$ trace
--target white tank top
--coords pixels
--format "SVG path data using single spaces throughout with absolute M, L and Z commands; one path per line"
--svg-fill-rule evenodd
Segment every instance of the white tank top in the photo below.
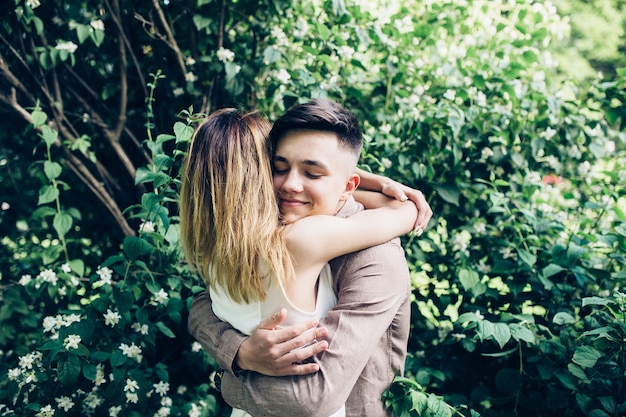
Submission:
M 300 323 L 307 320 L 325 317 L 327 313 L 337 302 L 337 297 L 333 290 L 332 274 L 329 265 L 325 264 L 320 273 L 318 285 L 315 311 L 304 311 L 292 304 L 288 298 L 284 288 L 276 279 L 268 278 L 263 282 L 266 298 L 262 301 L 254 301 L 247 304 L 234 302 L 222 288 L 210 288 L 213 310 L 217 317 L 224 321 L 229 323 L 235 328 L 248 336 L 254 331 L 261 321 L 282 308 L 286 308 L 288 313 L 286 319 L 281 326 L 288 326 Z
M 278 280 L 270 277 L 263 281 L 266 298 L 262 301 L 254 301 L 247 304 L 234 302 L 222 288 L 209 288 L 214 314 L 223 321 L 228 323 L 244 334 L 249 335 L 256 329 L 260 322 L 282 308 L 287 308 L 287 316 L 282 326 L 288 326 L 300 323 L 307 320 L 325 317 L 328 311 L 337 304 L 337 297 L 333 289 L 332 273 L 329 265 L 325 264 L 320 273 L 319 277 L 315 311 L 303 311 L 292 304 L 288 298 L 284 288 Z M 250 416 L 244 410 L 234 409 L 230 417 L 245 417 Z M 345 417 L 345 407 L 343 407 L 329 417 Z

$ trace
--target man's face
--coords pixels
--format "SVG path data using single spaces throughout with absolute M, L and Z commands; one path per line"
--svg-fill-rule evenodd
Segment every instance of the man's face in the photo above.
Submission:
M 274 188 L 278 198 L 280 211 L 283 216 L 283 221 L 288 224 L 306 216 L 319 214 L 334 215 L 358 185 L 359 178 L 354 171 L 355 166 L 354 157 L 349 150 L 340 147 L 336 134 L 330 132 L 309 130 L 296 130 L 287 132 L 278 142 L 273 162 L 273 174 Z

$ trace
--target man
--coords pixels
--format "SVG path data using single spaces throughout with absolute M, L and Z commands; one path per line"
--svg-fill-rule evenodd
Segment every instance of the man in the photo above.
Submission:
M 189 320 L 190 331 L 226 371 L 222 379 L 222 395 L 231 406 L 248 411 L 251 415 L 299 416 L 328 416 L 345 404 L 347 416 L 388 416 L 380 396 L 396 376 L 403 373 L 410 322 L 410 279 L 400 240 L 396 239 L 391 242 L 337 258 L 330 262 L 338 303 L 321 322 L 322 327 L 316 328 L 316 321 L 281 329 L 277 328 L 284 317 L 285 311 L 279 312 L 263 322 L 248 339 L 214 317 L 208 292 L 201 293 L 193 303 Z M 291 109 L 275 123 L 270 136 L 273 148 L 274 184 L 284 222 L 289 223 L 311 214 L 330 214 L 347 217 L 363 208 L 350 195 L 360 181 L 355 169 L 358 156 L 349 159 L 344 153 L 351 152 L 343 143 L 356 140 L 360 149 L 362 138 L 357 119 L 340 105 L 326 100 L 314 100 Z M 419 201 L 417 226 L 425 227 L 432 213 L 422 196 L 405 187 L 401 189 Z M 311 356 L 313 361 L 303 361 Z

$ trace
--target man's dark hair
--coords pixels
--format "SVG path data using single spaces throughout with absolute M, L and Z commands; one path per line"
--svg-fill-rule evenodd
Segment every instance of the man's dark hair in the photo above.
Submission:
M 287 132 L 295 130 L 306 130 L 325 131 L 335 133 L 338 138 L 340 146 L 343 146 L 353 151 L 358 160 L 363 143 L 362 133 L 359 124 L 358 120 L 355 115 L 336 102 L 324 99 L 314 99 L 308 102 L 296 105 L 290 109 L 274 123 L 273 127 L 270 132 L 269 137 L 274 151 L 278 142 Z

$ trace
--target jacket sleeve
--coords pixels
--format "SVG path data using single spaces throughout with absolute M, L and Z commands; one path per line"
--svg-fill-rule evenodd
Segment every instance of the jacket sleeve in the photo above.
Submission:
M 221 321 L 214 313 L 212 309 L 212 303 L 208 289 L 196 296 L 191 307 L 188 322 L 188 327 L 191 334 L 216 361 L 220 367 L 228 372 L 233 373 L 233 363 L 240 346 L 246 337 L 233 328 L 229 323 Z
M 301 417 L 330 415 L 345 404 L 356 382 L 374 351 L 380 348 L 380 341 L 384 337 L 401 306 L 405 305 L 410 292 L 409 274 L 403 251 L 397 239 L 392 242 L 374 247 L 342 257 L 339 261 L 341 265 L 336 270 L 339 289 L 338 305 L 321 322 L 329 331 L 329 348 L 313 359 L 320 364 L 320 372 L 303 376 L 269 377 L 253 372 L 245 372 L 239 376 L 225 375 L 222 381 L 222 395 L 227 402 L 234 407 L 243 409 L 252 415 L 276 416 L 297 415 Z M 377 375 L 387 387 L 395 375 Z M 400 337 L 407 336 L 411 318 L 407 318 L 405 335 Z M 406 354 L 406 340 L 403 347 Z

